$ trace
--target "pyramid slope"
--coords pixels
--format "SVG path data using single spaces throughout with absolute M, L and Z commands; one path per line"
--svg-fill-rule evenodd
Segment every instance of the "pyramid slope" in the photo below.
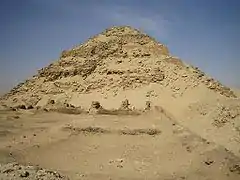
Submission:
M 177 97 L 181 97 L 192 91 L 200 87 L 205 88 L 207 92 L 214 93 L 227 98 L 237 98 L 231 89 L 222 85 L 222 84 L 207 76 L 197 68 L 191 66 L 186 64 L 176 57 L 171 56 L 167 47 L 153 39 L 153 38 L 129 26 L 121 26 L 119 27 L 112 27 L 93 37 L 84 43 L 71 49 L 62 52 L 59 60 L 38 71 L 37 75 L 12 89 L 9 93 L 5 95 L 1 98 L 1 102 L 8 106 L 23 104 L 35 106 L 40 104 L 38 103 L 45 98 L 63 97 L 69 101 L 73 99 L 77 101 L 76 97 L 85 95 L 89 98 L 89 94 L 99 94 L 106 99 L 113 97 L 128 91 L 135 90 L 149 86 L 156 86 L 166 92 L 171 96 Z M 95 97 L 91 95 L 91 100 L 94 100 Z

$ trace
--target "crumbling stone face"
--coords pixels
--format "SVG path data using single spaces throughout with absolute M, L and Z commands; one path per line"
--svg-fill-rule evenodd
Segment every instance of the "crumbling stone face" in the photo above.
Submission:
M 174 57 L 170 56 L 169 55 L 167 59 L 166 57 L 167 62 L 169 62 L 176 65 L 180 67 L 184 67 L 184 64 L 181 59 Z
M 194 76 L 199 80 L 206 85 L 206 87 L 226 97 L 233 98 L 237 98 L 236 94 L 229 88 L 225 86 L 218 81 L 217 81 L 212 78 L 207 77 L 200 69 L 196 67 L 192 67 L 193 69 Z
M 209 89 L 213 90 L 220 93 L 220 94 L 225 96 L 227 97 L 231 97 L 235 98 L 237 97 L 231 89 L 225 86 L 224 86 L 219 82 L 212 79 L 208 79 L 210 80 L 205 81 L 205 83 Z
M 65 64 L 65 60 L 60 60 L 59 65 L 60 66 L 53 65 L 55 66 L 49 66 L 40 70 L 39 71 L 38 76 L 41 77 L 45 77 L 44 82 L 55 81 L 64 78 L 76 76 L 78 75 L 83 77 L 84 78 L 85 78 L 94 72 L 98 65 L 96 60 L 88 58 L 89 59 L 86 59 L 82 62 L 75 64 L 77 63 L 73 61 L 72 60 L 70 64 L 69 61 L 67 67 L 65 67 L 66 63 Z
M 165 77 L 163 73 L 155 73 L 157 74 L 152 74 L 151 77 L 150 82 L 156 82 L 154 83 L 159 82 L 160 82 L 164 80 Z
M 163 72 L 161 71 L 155 71 L 151 70 L 147 71 L 146 72 L 140 69 L 136 69 L 136 70 L 127 71 L 117 70 L 106 71 L 108 72 L 107 75 L 115 74 L 119 76 L 120 80 L 119 80 L 120 82 L 115 85 L 124 89 L 128 89 L 130 88 L 134 89 L 142 85 L 147 85 L 151 83 L 159 83 L 165 79 L 165 76 Z

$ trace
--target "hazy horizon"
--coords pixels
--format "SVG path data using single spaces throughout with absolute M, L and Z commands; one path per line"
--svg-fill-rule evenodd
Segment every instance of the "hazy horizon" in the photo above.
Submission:
M 104 0 L 100 2 L 96 0 L 82 1 L 71 0 L 67 1 L 61 0 L 43 1 L 31 0 L 20 1 L 14 0 L 3 0 L 0 9 L 0 20 L 1 24 L 0 35 L 1 39 L 0 44 L 0 94 L 5 93 L 17 84 L 37 73 L 37 70 L 48 65 L 53 61 L 58 59 L 62 50 L 69 49 L 85 41 L 89 38 L 99 33 L 112 26 L 128 25 L 141 30 L 168 46 L 171 54 L 178 57 L 187 63 L 198 67 L 207 74 L 215 78 L 227 86 L 240 88 L 240 70 L 240 62 L 238 54 L 240 35 L 240 13 L 238 9 L 240 2 L 236 0 L 226 0 L 214 2 L 205 0 L 194 2 L 190 0 L 153 0 L 149 2 L 144 0 L 140 3 L 136 0 L 128 1 L 124 0 L 122 1 Z

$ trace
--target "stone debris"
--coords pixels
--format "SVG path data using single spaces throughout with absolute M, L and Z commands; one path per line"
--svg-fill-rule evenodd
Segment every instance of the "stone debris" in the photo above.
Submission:
M 94 114 L 99 112 L 99 111 L 103 110 L 102 106 L 101 106 L 100 102 L 96 101 L 92 101 L 91 108 L 90 106 L 89 112 L 90 114 Z
M 120 109 L 123 110 L 130 110 L 129 106 L 130 104 L 128 99 L 126 99 L 123 101 L 122 102 Z
M 18 180 L 22 179 L 35 180 L 68 180 L 70 179 L 63 175 L 55 171 L 48 170 L 33 166 L 24 166 L 17 163 L 9 163 L 7 164 L 0 164 L 0 179 L 9 180 Z
M 145 110 L 150 110 L 151 108 L 151 102 L 150 101 L 146 101 L 146 105 Z

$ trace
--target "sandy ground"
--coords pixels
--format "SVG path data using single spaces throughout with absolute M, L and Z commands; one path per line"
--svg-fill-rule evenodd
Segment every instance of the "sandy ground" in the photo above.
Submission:
M 191 131 L 168 116 L 155 110 L 153 110 L 145 114 L 136 116 L 122 115 L 71 115 L 56 113 L 49 113 L 15 112 L 1 111 L 0 118 L 0 163 L 17 162 L 24 165 L 31 165 L 57 171 L 67 176 L 71 179 L 157 179 L 175 180 L 176 179 L 223 180 L 227 179 L 234 180 L 240 179 L 240 158 L 223 146 L 201 136 L 201 134 Z M 4 173 L 0 177 L 0 179 L 7 179 Z
M 239 98 L 240 96 L 240 88 L 235 88 L 234 91 L 237 95 Z

